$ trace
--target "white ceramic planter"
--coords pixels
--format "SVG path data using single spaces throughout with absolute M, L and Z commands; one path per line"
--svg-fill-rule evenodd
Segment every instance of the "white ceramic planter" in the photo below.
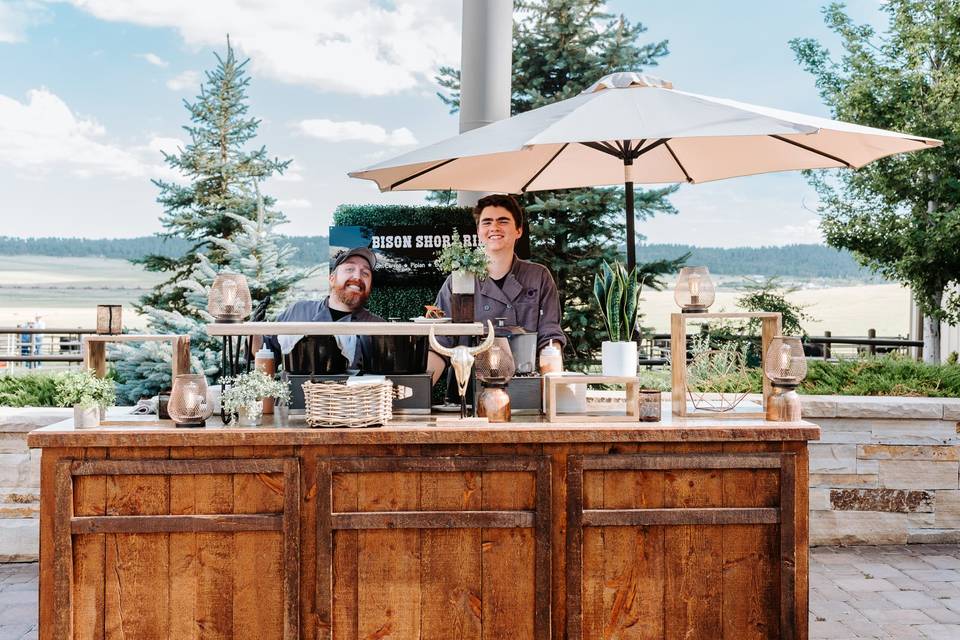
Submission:
M 99 426 L 100 422 L 100 409 L 98 406 L 86 407 L 76 405 L 73 407 L 74 421 L 74 428 L 90 428 Z
M 638 361 L 637 342 L 622 342 L 602 341 L 602 373 L 606 376 L 628 376 L 632 377 L 637 375 Z
M 461 270 L 452 272 L 452 293 L 457 294 L 475 294 L 475 281 L 473 273 Z

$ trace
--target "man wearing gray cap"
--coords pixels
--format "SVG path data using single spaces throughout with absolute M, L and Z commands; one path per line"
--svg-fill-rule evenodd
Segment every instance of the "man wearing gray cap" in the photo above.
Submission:
M 373 272 L 376 266 L 376 255 L 364 246 L 340 252 L 331 262 L 329 277 L 330 292 L 327 298 L 320 300 L 304 300 L 293 303 L 275 319 L 279 322 L 384 322 L 382 318 L 368 311 L 364 306 L 371 292 Z M 361 368 L 363 353 L 370 353 L 369 336 L 337 336 L 337 342 L 351 369 Z M 276 354 L 289 353 L 301 336 L 267 336 L 264 343 Z

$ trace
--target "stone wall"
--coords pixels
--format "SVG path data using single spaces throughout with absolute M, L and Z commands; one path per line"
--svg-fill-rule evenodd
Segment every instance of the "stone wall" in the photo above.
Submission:
M 39 536 L 39 522 L 40 450 L 29 450 L 26 445 L 26 434 L 31 430 L 66 419 L 72 414 L 72 409 L 38 408 L 16 408 L 0 407 L 0 562 L 36 560 L 38 556 Z
M 806 396 L 804 400 L 804 417 L 821 426 L 822 440 L 810 443 L 810 538 L 813 545 L 854 544 L 960 543 L 960 399 Z M 33 560 L 38 555 L 39 451 L 26 448 L 25 439 L 30 430 L 68 418 L 71 409 L 19 408 L 0 408 L 0 561 Z
M 861 544 L 960 543 L 960 399 L 945 399 L 896 397 L 804 396 L 804 417 L 822 427 L 821 441 L 810 443 L 810 538 L 813 545 Z

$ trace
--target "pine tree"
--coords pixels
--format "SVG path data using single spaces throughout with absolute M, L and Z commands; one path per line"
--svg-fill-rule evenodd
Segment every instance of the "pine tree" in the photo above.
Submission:
M 606 12 L 604 3 L 594 0 L 523 0 L 515 2 L 511 111 L 513 115 L 575 96 L 605 74 L 621 71 L 638 71 L 657 64 L 657 60 L 668 53 L 667 41 L 642 44 L 638 41 L 647 28 Z M 624 193 L 621 187 L 530 193 L 523 198 L 529 216 L 533 259 L 548 266 L 556 278 L 564 311 L 563 326 L 575 356 L 585 357 L 598 349 L 602 337 L 597 328 L 597 311 L 591 308 L 593 276 L 603 262 L 620 258 L 618 247 L 623 244 L 625 233 Z M 668 198 L 678 187 L 635 191 L 636 220 L 644 220 L 658 213 L 676 213 Z M 460 75 L 458 70 L 444 66 L 436 80 L 448 93 L 439 96 L 455 113 L 459 108 Z M 674 270 L 682 259 L 660 266 Z
M 218 63 L 215 69 L 206 73 L 206 80 L 195 103 L 184 101 L 192 123 L 183 128 L 189 133 L 190 143 L 176 154 L 163 153 L 166 163 L 189 180 L 189 184 L 153 179 L 160 192 L 157 200 L 164 208 L 161 237 L 187 239 L 191 244 L 190 250 L 178 257 L 155 254 L 133 261 L 142 264 L 146 270 L 167 273 L 170 277 L 141 298 L 139 307 L 153 307 L 198 317 L 186 302 L 184 284 L 204 254 L 212 265 L 222 266 L 228 263 L 223 249 L 214 239 L 229 240 L 241 230 L 240 218 L 251 219 L 256 218 L 257 202 L 252 185 L 286 169 L 292 161 L 269 158 L 264 147 L 248 150 L 247 145 L 256 135 L 260 120 L 247 116 L 248 108 L 246 90 L 251 80 L 244 69 L 249 60 L 238 61 L 228 38 L 225 58 L 215 53 Z M 272 222 L 279 223 L 285 219 L 280 212 L 271 212 Z M 263 204 L 269 209 L 276 201 L 266 196 Z
M 192 368 L 216 381 L 220 374 L 221 341 L 206 335 L 205 324 L 213 320 L 206 310 L 208 291 L 219 271 L 245 274 L 255 307 L 270 295 L 270 312 L 286 307 L 296 283 L 312 274 L 314 270 L 290 267 L 296 249 L 275 231 L 277 226 L 287 222 L 284 214 L 273 209 L 274 199 L 260 195 L 259 182 L 276 172 L 282 172 L 290 161 L 269 160 L 263 147 L 250 152 L 244 148 L 255 136 L 259 121 L 245 116 L 248 109 L 245 90 L 250 82 L 243 69 L 247 61 L 238 63 L 228 42 L 226 57 L 217 56 L 218 67 L 208 74 L 197 103 L 186 103 L 193 125 L 184 128 L 191 134 L 191 143 L 177 155 L 164 155 L 168 163 L 191 181 L 187 185 L 154 180 L 161 191 L 159 201 L 164 204 L 164 237 L 188 239 L 193 250 L 176 259 L 153 254 L 142 261 L 149 270 L 169 272 L 171 277 L 142 299 L 138 310 L 147 317 L 148 333 L 172 333 L 190 335 Z M 166 342 L 120 344 L 110 348 L 118 381 L 118 397 L 128 403 L 170 387 L 171 346 Z

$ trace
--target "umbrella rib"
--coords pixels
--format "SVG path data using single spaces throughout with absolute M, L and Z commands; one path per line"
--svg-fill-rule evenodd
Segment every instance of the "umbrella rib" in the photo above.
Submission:
M 692 179 L 683 165 L 679 160 L 677 156 L 668 143 L 664 142 L 665 145 L 672 158 L 683 173 L 688 183 L 693 183 L 693 179 Z
M 612 148 L 606 148 L 610 145 L 605 146 L 606 143 L 593 142 L 592 141 L 588 142 L 580 142 L 580 144 L 615 157 L 622 160 L 622 157 L 619 152 L 618 152 Z
M 434 165 L 414 174 L 407 177 L 395 183 L 391 184 L 390 190 L 392 190 L 399 186 L 419 177 L 434 170 L 442 167 L 456 160 L 458 158 L 452 158 Z
M 537 179 L 542 173 L 563 151 L 567 147 L 569 143 L 564 143 L 561 147 L 533 176 L 530 180 L 525 183 L 521 189 L 521 193 L 526 193 L 527 189 L 531 183 Z
M 805 150 L 811 152 L 839 163 L 850 169 L 855 169 L 855 167 L 843 159 L 790 139 L 774 134 L 770 134 L 770 137 L 775 139 L 795 146 Z
M 669 142 L 670 138 L 663 138 L 643 149 L 638 151 L 633 155 L 633 159 L 636 159 L 650 151 L 660 146 Z

